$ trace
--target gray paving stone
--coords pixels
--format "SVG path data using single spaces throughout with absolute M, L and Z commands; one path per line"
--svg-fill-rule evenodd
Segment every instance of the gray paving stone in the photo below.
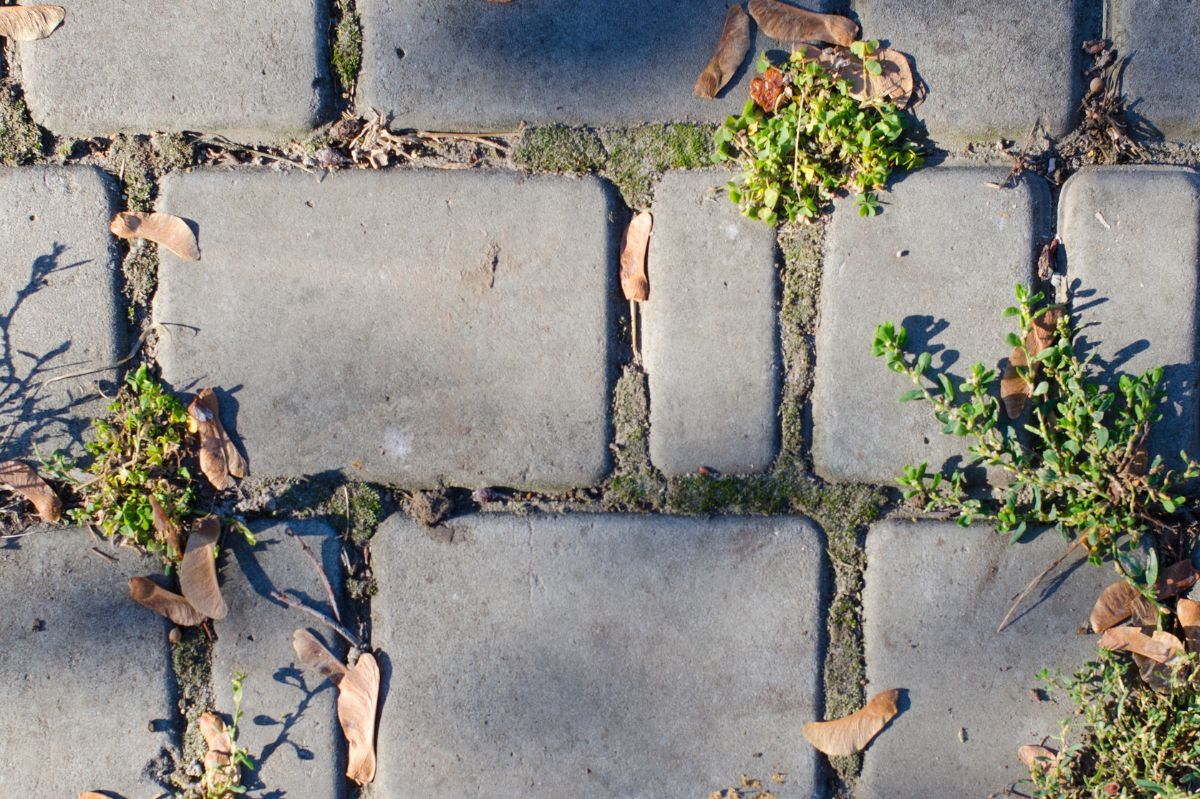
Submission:
M 120 356 L 123 326 L 118 307 L 118 264 L 107 226 L 113 211 L 111 185 L 99 170 L 85 167 L 26 167 L 0 170 L 0 298 L 0 450 L 4 457 L 32 457 L 35 444 L 45 455 L 60 447 L 81 455 L 80 438 L 94 416 L 106 406 L 96 389 L 98 383 L 112 390 L 117 370 L 107 370 L 40 388 L 47 380 L 112 365 Z
M 980 3 L 967 0 L 934 0 L 928 3 L 905 0 L 856 0 L 854 7 L 861 20 L 864 38 L 884 39 L 910 56 L 919 77 L 929 90 L 925 101 L 914 109 L 935 141 L 950 143 L 974 140 L 994 141 L 999 135 L 1022 140 L 1038 119 L 1052 137 L 1070 131 L 1080 92 L 1077 78 L 1079 49 L 1076 16 L 1081 0 L 1022 0 L 1000 3 Z
M 808 798 L 815 791 L 815 756 L 801 736 L 801 725 L 819 712 L 821 613 L 823 546 L 819 531 L 802 519 L 632 517 L 585 514 L 559 517 L 468 516 L 429 530 L 398 516 L 386 521 L 371 545 L 380 591 L 373 601 L 373 640 L 385 653 L 385 682 L 391 682 L 381 716 L 377 792 L 383 796 L 453 797 L 498 796 L 650 799 L 659 796 L 706 796 L 748 774 L 768 781 L 773 770 L 789 774 L 779 796 Z
M 209 171 L 168 178 L 160 206 L 197 222 L 203 261 L 186 265 L 166 256 L 154 313 L 158 321 L 180 325 L 158 348 L 164 376 L 178 388 L 212 384 L 222 388 L 222 414 L 244 443 L 252 471 L 261 476 L 344 471 L 357 477 L 407 485 L 505 485 L 557 488 L 599 482 L 606 470 L 610 298 L 616 273 L 610 197 L 600 181 L 497 173 L 392 170 L 315 176 L 248 171 Z
M 872 356 L 874 327 L 887 320 L 907 327 L 910 351 L 933 350 L 933 371 L 963 377 L 976 361 L 995 368 L 1010 352 L 1003 341 L 1012 324 L 1000 314 L 1013 300 L 1014 284 L 1031 281 L 1037 245 L 1045 232 L 1048 203 L 1044 184 L 1023 182 L 1016 188 L 1000 191 L 985 184 L 1002 179 L 1007 170 L 950 167 L 930 169 L 907 176 L 884 196 L 885 211 L 875 218 L 859 218 L 851 202 L 836 205 L 827 240 L 816 345 L 817 361 L 813 394 L 813 458 L 816 471 L 830 480 L 893 482 L 904 465 L 928 461 L 933 468 L 966 455 L 966 440 L 943 435 L 925 403 L 898 403 L 901 393 L 913 387 L 908 378 L 888 371 L 883 359 Z
M 1083 560 L 1067 561 L 1064 579 L 1053 579 L 1031 597 L 1012 625 L 1000 634 L 994 633 L 1014 596 L 1062 551 L 1064 542 L 1050 530 L 1028 543 L 1011 546 L 989 527 L 962 528 L 951 522 L 905 523 L 890 521 L 872 526 L 866 537 L 867 563 L 864 603 L 868 692 L 901 687 L 909 706 L 867 749 L 858 794 L 867 799 L 926 799 L 930 797 L 985 797 L 1028 775 L 1016 757 L 1017 747 L 1060 733 L 1060 723 L 1074 708 L 1059 701 L 1035 702 L 1027 691 L 1043 686 L 1035 677 L 1042 668 L 1071 672 L 1095 655 L 1096 636 L 1075 634 L 1087 621 L 1091 606 L 1101 589 L 1115 578 L 1111 567 L 1092 567 Z
M 653 212 L 655 221 L 648 262 L 649 300 L 643 304 L 643 351 L 648 374 L 650 403 L 650 455 L 655 465 L 668 475 L 686 474 L 704 466 L 730 473 L 758 472 L 770 466 L 778 445 L 777 401 L 779 392 L 776 249 L 774 230 L 741 217 L 733 205 L 710 190 L 728 181 L 725 172 L 674 172 L 666 175 L 656 190 Z
M 364 61 L 358 89 L 359 107 L 394 113 L 397 126 L 431 129 L 498 130 L 517 126 L 520 122 L 623 125 L 669 121 L 720 121 L 743 108 L 754 72 L 752 57 L 715 102 L 696 99 L 691 90 L 716 45 L 728 3 L 723 0 L 647 0 L 634 4 L 618 0 L 589 0 L 572 4 L 568 10 L 554 0 L 527 0 L 509 5 L 482 5 L 472 0 L 361 0 L 357 6 L 364 29 Z M 778 46 L 754 28 L 751 53 Z
M 1059 231 L 1063 240 L 1074 313 L 1081 325 L 1080 350 L 1097 355 L 1095 366 L 1106 380 L 1114 382 L 1118 373 L 1138 374 L 1156 366 L 1164 366 L 1164 387 L 1168 398 L 1163 419 L 1151 431 L 1150 450 L 1177 464 L 1181 448 L 1198 458 L 1197 345 L 1198 300 L 1200 261 L 1200 174 L 1184 168 L 1109 168 L 1083 169 L 1066 182 L 1059 200 Z
M 240 3 L 233 0 L 202 0 L 165 4 L 149 0 L 94 0 L 69 6 L 64 24 L 47 40 L 17 44 L 23 87 L 33 119 L 58 135 L 81 137 L 103 136 L 121 131 L 134 132 L 195 130 L 224 134 L 239 140 L 276 140 L 304 134 L 321 122 L 333 92 L 327 65 L 327 3 L 316 0 L 274 0 L 270 3 Z
M 1193 3 L 1181 3 L 1168 0 L 1114 0 L 1111 10 L 1114 42 L 1121 54 L 1131 56 L 1123 75 L 1123 87 L 1132 111 L 1147 120 L 1167 136 L 1174 138 L 1200 138 L 1200 104 L 1194 88 L 1200 80 L 1200 68 L 1193 55 L 1195 42 L 1200 39 L 1200 7 Z
M 83 529 L 42 527 L 25 537 L 0 545 L 0 637 L 4 650 L 0 666 L 0 796 L 77 796 L 82 790 L 111 790 L 128 797 L 157 796 L 162 792 L 153 774 L 166 746 L 173 742 L 176 719 L 166 621 L 131 601 L 126 583 L 131 576 L 156 572 L 156 565 L 126 549 L 114 552 L 120 563 L 112 563 L 89 552 L 95 540 Z
M 321 521 L 253 525 L 258 544 L 251 548 L 243 538 L 227 542 L 222 573 L 222 590 L 231 613 L 215 626 L 218 637 L 213 650 L 213 681 L 219 711 L 232 715 L 231 681 L 238 672 L 245 674 L 242 724 L 239 730 L 239 742 L 248 749 L 257 766 L 252 780 L 245 782 L 253 790 L 269 791 L 273 795 L 332 799 L 343 794 L 345 742 L 336 715 L 336 687 L 303 667 L 294 654 L 292 639 L 294 629 L 311 626 L 308 617 L 269 598 L 272 591 L 285 591 L 332 617 L 326 594 L 313 567 L 297 543 L 284 533 L 289 527 L 310 546 L 320 560 L 337 596 L 341 591 L 340 542 L 334 530 Z M 345 648 L 324 628 L 313 629 L 335 653 L 342 654 Z

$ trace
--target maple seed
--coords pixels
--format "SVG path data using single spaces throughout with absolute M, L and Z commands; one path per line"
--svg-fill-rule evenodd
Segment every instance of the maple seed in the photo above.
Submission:
M 24 6 L 8 6 L 0 7 L 0 37 L 4 37 L 17 41 L 28 42 L 46 38 L 61 25 L 65 17 L 65 8 L 56 5 L 37 4 Z
M 648 300 L 648 282 L 646 274 L 646 262 L 648 245 L 653 225 L 651 212 L 643 211 L 634 216 L 624 234 L 621 248 L 620 265 L 620 278 L 623 292 L 627 300 L 640 302 Z
M 720 90 L 730 81 L 744 60 L 750 46 L 750 33 L 749 18 L 739 5 L 733 5 L 728 9 L 716 50 L 694 86 L 694 94 L 705 99 L 713 99 Z
M 863 750 L 870 742 L 898 713 L 899 689 L 889 689 L 874 695 L 862 709 L 843 718 L 821 722 L 811 722 L 804 725 L 802 732 L 807 741 L 820 751 L 828 755 L 837 756 L 851 755 Z
M 164 247 L 181 259 L 187 261 L 200 261 L 200 250 L 194 233 L 183 219 L 169 214 L 156 212 L 118 212 L 113 218 L 110 224 L 110 231 L 113 235 L 127 239 L 139 238 L 152 241 Z
M 376 771 L 375 738 L 375 727 L 380 680 L 380 673 L 374 656 L 370 653 L 364 653 L 355 665 L 340 682 L 337 704 L 337 714 L 348 744 L 348 757 L 347 776 L 362 785 L 372 782 Z
M 41 478 L 33 467 L 18 461 L 0 461 L 0 483 L 18 493 L 33 504 L 39 516 L 43 521 L 52 523 L 60 520 L 62 513 L 62 502 L 52 488 Z
M 848 47 L 856 40 L 859 28 L 853 20 L 840 15 L 815 13 L 774 0 L 750 0 L 749 12 L 766 35 L 780 41 L 795 43 L 807 41 L 827 42 Z

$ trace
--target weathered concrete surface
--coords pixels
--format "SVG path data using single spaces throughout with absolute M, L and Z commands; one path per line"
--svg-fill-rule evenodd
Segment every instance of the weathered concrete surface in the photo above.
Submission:
M 1123 89 L 1133 112 L 1144 118 L 1170 138 L 1200 138 L 1200 101 L 1194 88 L 1200 81 L 1200 66 L 1194 56 L 1195 43 L 1200 39 L 1200 6 L 1168 0 L 1114 0 L 1112 5 L 1113 39 L 1120 53 L 1131 57 L 1123 74 Z
M 815 756 L 801 736 L 801 725 L 819 713 L 822 543 L 818 530 L 801 519 L 631 517 L 587 515 L 557 517 L 468 516 L 429 530 L 398 516 L 385 522 L 372 544 L 379 594 L 373 599 L 373 641 L 386 655 L 388 697 L 382 709 L 376 791 L 383 796 L 459 797 L 498 796 L 650 799 L 659 796 L 706 796 L 748 774 L 768 781 L 771 771 L 788 772 L 779 796 L 808 798 L 815 789 Z
M 597 179 L 526 178 L 510 173 L 392 170 L 315 176 L 248 171 L 209 171 L 167 178 L 160 207 L 196 221 L 203 261 L 187 265 L 165 255 L 155 310 L 156 321 L 180 325 L 158 347 L 164 376 L 179 389 L 219 386 L 224 420 L 243 440 L 252 471 L 261 476 L 344 471 L 355 477 L 408 485 L 506 485 L 554 488 L 597 483 L 606 471 L 610 295 L 617 276 L 609 195 Z
M 79 442 L 92 417 L 102 412 L 106 403 L 98 398 L 97 383 L 111 391 L 118 374 L 114 368 L 40 388 L 47 380 L 108 366 L 120 358 L 123 325 L 118 311 L 118 262 L 106 227 L 113 211 L 111 185 L 99 170 L 83 167 L 25 167 L 18 169 L 0 169 L 0 299 L 0 433 L 2 457 L 32 458 L 34 444 L 46 455 L 59 447 L 83 454 Z
M 686 474 L 704 466 L 728 473 L 760 472 L 770 466 L 778 443 L 777 403 L 779 390 L 776 253 L 774 229 L 743 218 L 729 201 L 711 190 L 727 182 L 728 173 L 700 171 L 668 173 L 657 187 L 653 209 L 654 227 L 648 260 L 649 300 L 643 304 L 643 350 L 649 383 L 650 409 L 650 452 L 653 463 L 667 475 Z
M 716 47 L 728 3 L 723 0 L 644 0 L 635 4 L 620 0 L 592 0 L 563 5 L 555 0 L 527 0 L 509 5 L 483 4 L 475 0 L 361 0 L 357 5 L 364 29 L 364 57 L 358 92 L 359 108 L 393 113 L 398 126 L 431 129 L 497 130 L 515 128 L 520 122 L 623 125 L 669 121 L 720 121 L 744 106 L 757 53 L 778 45 L 752 27 L 752 45 L 743 68 L 715 102 L 695 98 L 691 88 Z M 810 9 L 829 4 L 809 2 Z
M 1052 137 L 1070 131 L 1079 96 L 1079 46 L 1076 23 L 1082 0 L 1023 0 L 999 3 L 980 3 L 967 0 L 935 0 L 915 3 L 908 0 L 856 0 L 854 6 L 863 26 L 864 39 L 885 39 L 890 45 L 908 54 L 917 74 L 928 90 L 926 99 L 913 110 L 935 141 L 953 143 L 971 140 L 993 141 L 998 135 L 1023 140 L 1038 119 Z
M 83 790 L 110 790 L 125 796 L 156 796 L 162 792 L 153 774 L 166 746 L 174 740 L 175 711 L 166 621 L 136 604 L 128 595 L 128 577 L 157 572 L 157 566 L 127 550 L 113 550 L 120 562 L 115 564 L 92 553 L 93 536 L 82 529 L 44 527 L 0 547 L 0 637 L 4 651 L 0 666 L 0 796 L 76 796 Z
M 320 521 L 252 525 L 258 543 L 251 548 L 244 539 L 227 540 L 222 575 L 222 591 L 230 610 L 227 618 L 215 624 L 218 637 L 213 649 L 212 673 L 218 708 L 229 720 L 234 710 L 230 686 L 235 674 L 245 673 L 243 715 L 238 740 L 255 758 L 256 768 L 246 786 L 279 796 L 330 799 L 344 794 L 345 742 L 336 716 L 336 686 L 303 667 L 295 656 L 292 644 L 293 630 L 311 625 L 310 618 L 270 598 L 272 591 L 286 592 L 327 615 L 334 616 L 317 573 L 297 542 L 286 535 L 288 527 L 314 551 L 338 596 L 341 592 L 340 542 L 334 530 Z M 324 627 L 312 630 L 338 655 L 344 648 Z
M 1012 625 L 996 634 L 1013 597 L 1064 549 L 1063 540 L 1050 530 L 1030 542 L 1012 546 L 989 527 L 962 528 L 950 522 L 884 522 L 870 528 L 866 539 L 867 563 L 864 603 L 868 694 L 890 688 L 905 689 L 904 711 L 868 748 L 858 794 L 867 799 L 926 799 L 930 797 L 985 797 L 1028 775 L 1016 756 L 1017 747 L 1060 733 L 1060 721 L 1071 714 L 1072 706 L 1059 702 L 1037 702 L 1029 696 L 1029 689 L 1044 687 L 1035 677 L 1042 668 L 1071 672 L 1095 655 L 1096 636 L 1076 634 L 1087 623 L 1091 605 L 1104 586 L 1116 578 L 1111 567 L 1096 568 L 1077 558 L 1064 566 L 1066 578 L 1052 579 L 1030 598 Z
M 270 3 L 240 3 L 233 0 L 196 0 L 166 4 L 152 0 L 93 0 L 68 6 L 65 22 L 48 40 L 17 44 L 23 86 L 33 119 L 60 136 L 91 137 L 122 131 L 135 132 L 196 130 L 227 135 L 239 140 L 278 140 L 305 133 L 319 123 L 334 94 L 327 66 L 327 3 L 316 0 L 274 0 Z
M 895 481 L 903 465 L 928 461 L 933 469 L 966 455 L 967 440 L 944 435 L 925 402 L 898 403 L 899 396 L 913 386 L 907 377 L 889 372 L 883 359 L 872 356 L 874 328 L 886 320 L 907 327 L 910 352 L 933 351 L 932 374 L 943 371 L 961 378 L 975 361 L 995 368 L 1011 351 L 1003 341 L 1012 324 L 1000 313 L 1013 302 L 1014 284 L 1031 280 L 1036 247 L 1046 229 L 1047 197 L 1044 184 L 1027 182 L 1000 192 L 985 183 L 1002 180 L 1007 169 L 933 168 L 907 176 L 883 197 L 885 212 L 874 218 L 860 218 L 851 202 L 837 203 L 827 238 L 816 347 L 817 357 L 813 395 L 813 457 L 816 470 L 829 479 L 878 483 Z
M 1059 209 L 1059 233 L 1063 240 L 1074 315 L 1081 327 L 1080 350 L 1097 356 L 1094 366 L 1105 381 L 1115 384 L 1118 373 L 1137 374 L 1162 365 L 1167 398 L 1163 419 L 1152 428 L 1150 450 L 1177 465 L 1181 448 L 1198 458 L 1197 347 L 1196 336 L 1200 263 L 1200 173 L 1179 167 L 1083 169 L 1067 181 L 1062 192 Z

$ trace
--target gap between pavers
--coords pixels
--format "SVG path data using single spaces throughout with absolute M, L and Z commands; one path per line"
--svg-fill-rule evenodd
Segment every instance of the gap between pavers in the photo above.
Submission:
M 819 715 L 824 595 L 823 534 L 804 518 L 693 518 L 590 515 L 527 518 L 482 514 L 460 517 L 430 530 L 397 515 L 383 522 L 371 545 L 379 592 L 372 601 L 373 643 L 383 652 L 384 693 L 379 740 L 378 795 L 426 797 L 500 796 L 650 799 L 661 796 L 704 796 L 737 783 L 743 773 L 769 781 L 773 772 L 787 773 L 787 784 L 771 787 L 783 799 L 808 799 L 817 787 L 815 753 L 802 738 L 801 726 Z
M 107 226 L 114 209 L 114 191 L 110 180 L 99 170 L 88 166 L 40 167 L 0 168 L 0 304 L 0 453 L 7 458 L 35 458 L 35 446 L 45 457 L 59 447 L 77 456 L 82 454 L 82 437 L 93 417 L 102 413 L 105 405 L 98 388 L 113 393 L 118 369 L 104 369 L 120 359 L 125 336 L 118 303 L 118 258 Z M 44 386 L 52 379 L 88 371 L 94 373 Z
M 90 552 L 96 539 L 84 528 L 32 527 L 27 536 L 0 544 L 0 638 L 4 651 L 0 668 L 0 797 L 73 797 L 86 790 L 109 790 L 128 797 L 156 796 L 163 792 L 155 773 L 162 766 L 168 773 L 173 767 L 163 753 L 178 737 L 166 621 L 135 603 L 129 596 L 127 578 L 161 571 L 157 563 L 128 549 L 111 550 L 118 564 Z

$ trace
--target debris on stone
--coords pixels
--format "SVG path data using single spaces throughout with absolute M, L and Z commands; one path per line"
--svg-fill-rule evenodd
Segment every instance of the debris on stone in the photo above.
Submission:
M 749 18 L 740 5 L 736 4 L 728 9 L 718 43 L 713 55 L 696 82 L 693 92 L 699 97 L 712 100 L 732 78 L 744 60 L 749 49 L 751 40 Z
M 219 620 L 228 616 L 228 608 L 221 594 L 216 568 L 216 544 L 220 534 L 220 523 L 217 517 L 210 515 L 199 520 L 195 523 L 188 539 L 178 576 L 182 594 L 193 607 L 208 618 Z
M 634 216 L 625 230 L 621 246 L 620 269 L 620 281 L 625 298 L 632 302 L 641 302 L 648 299 L 648 282 L 646 272 L 646 257 L 654 220 L 650 212 L 642 211 Z
M 218 398 L 212 388 L 203 388 L 188 406 L 189 428 L 200 437 L 200 468 L 215 489 L 223 490 L 233 485 L 232 477 L 243 478 L 247 470 L 245 461 L 224 428 L 220 418 Z
M 182 219 L 174 215 L 158 212 L 125 211 L 116 213 L 110 224 L 110 232 L 115 236 L 126 239 L 146 239 L 166 248 L 184 261 L 200 261 L 200 251 L 196 237 L 189 225 Z
M 826 42 L 849 47 L 857 38 L 859 27 L 853 20 L 840 15 L 815 13 L 775 0 L 750 0 L 749 12 L 766 35 L 783 42 L 796 43 L 809 41 Z
M 181 626 L 196 626 L 202 624 L 206 617 L 192 606 L 190 602 L 181 595 L 163 588 L 146 577 L 135 576 L 129 579 L 130 594 L 136 602 L 151 611 L 167 618 L 174 623 Z
M 348 744 L 348 763 L 346 775 L 360 785 L 370 784 L 374 779 L 376 767 L 375 743 L 376 719 L 380 682 L 380 672 L 374 656 L 368 652 L 362 654 L 338 685 L 339 693 L 337 704 L 338 717 Z
M 36 4 L 32 5 L 0 7 L 0 36 L 16 41 L 28 42 L 46 38 L 61 25 L 65 17 L 65 9 L 57 5 Z
M 293 647 L 302 664 L 329 679 L 335 686 L 339 686 L 349 671 L 347 667 L 335 656 L 325 646 L 309 629 L 299 628 L 293 634 Z
M 60 520 L 62 515 L 62 502 L 56 493 L 37 472 L 34 468 L 22 462 L 9 460 L 0 463 L 0 484 L 19 494 L 34 505 L 39 517 L 44 521 L 52 523 Z
M 805 739 L 821 752 L 833 756 L 846 756 L 862 751 L 871 741 L 899 712 L 897 703 L 900 695 L 899 689 L 890 689 L 878 693 L 871 697 L 862 709 L 840 719 L 805 724 L 803 731 Z
M 1120 626 L 1107 629 L 1099 641 L 1099 647 L 1116 652 L 1126 651 L 1140 655 L 1159 663 L 1165 663 L 1183 652 L 1183 645 L 1174 635 L 1156 630 L 1153 635 L 1147 635 L 1138 628 L 1130 626 Z

